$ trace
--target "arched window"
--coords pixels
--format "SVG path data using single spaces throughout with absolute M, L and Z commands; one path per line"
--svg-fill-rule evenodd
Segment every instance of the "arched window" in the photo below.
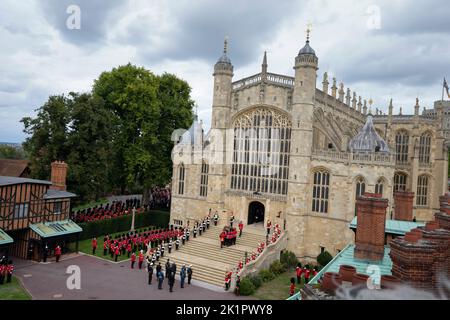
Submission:
M 428 205 L 428 176 L 424 175 L 422 175 L 418 177 L 417 187 L 416 200 L 416 205 L 420 206 L 424 206 Z
M 375 192 L 376 194 L 380 194 L 383 195 L 384 185 L 384 180 L 383 178 L 379 178 L 377 181 L 377 183 L 375 185 Z
M 322 170 L 314 172 L 313 181 L 312 207 L 312 212 L 324 213 L 328 213 L 329 191 L 329 186 L 330 174 L 326 170 Z
M 396 159 L 397 163 L 407 163 L 408 161 L 408 154 L 409 146 L 408 148 L 409 142 L 409 136 L 407 132 L 405 131 L 399 131 L 396 135 L 395 142 L 396 140 Z
M 208 181 L 209 165 L 203 161 L 201 166 L 200 185 L 200 196 L 205 197 L 207 196 L 208 186 Z
M 394 174 L 394 191 L 406 191 L 407 179 L 407 175 L 404 173 L 398 172 Z
M 430 154 L 431 138 L 431 134 L 429 133 L 425 133 L 420 136 L 419 145 L 419 163 L 424 164 L 426 164 L 430 163 Z
M 287 194 L 289 171 L 289 161 L 291 130 L 291 122 L 288 116 L 278 111 L 265 107 L 260 107 L 249 110 L 239 115 L 233 122 L 234 130 L 234 138 L 233 161 L 231 172 L 231 189 L 246 191 L 285 195 Z
M 363 195 L 365 191 L 365 182 L 364 178 L 360 177 L 358 177 L 358 179 L 356 181 L 356 192 L 355 194 L 356 198 Z
M 185 169 L 184 164 L 180 164 L 178 168 L 178 174 L 179 172 L 178 179 L 178 194 L 183 195 L 184 193 L 185 175 Z

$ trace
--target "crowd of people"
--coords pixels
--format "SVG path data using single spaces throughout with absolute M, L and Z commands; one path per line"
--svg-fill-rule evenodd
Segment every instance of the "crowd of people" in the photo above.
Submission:
M 301 263 L 298 263 L 295 272 L 296 272 L 297 284 L 299 285 L 308 283 L 310 279 L 317 275 L 318 271 L 317 272 L 317 267 L 310 267 L 309 265 L 305 265 L 302 269 L 302 267 Z M 295 279 L 293 276 L 290 280 L 290 286 L 289 293 L 291 297 L 295 294 L 296 288 L 295 283 L 296 285 Z
M 114 201 L 105 205 L 101 204 L 96 206 L 76 211 L 71 213 L 71 217 L 73 217 L 74 221 L 78 223 L 89 222 L 110 219 L 115 218 L 126 215 L 131 214 L 133 209 L 138 213 L 142 212 L 146 209 L 141 206 L 141 202 L 138 198 L 133 198 L 122 201 Z
M 14 269 L 13 261 L 8 259 L 6 256 L 2 256 L 0 260 L 0 285 L 4 284 L 6 279 L 6 283 L 11 283 Z
M 148 209 L 163 208 L 168 208 L 170 207 L 171 195 L 171 191 L 169 187 L 163 188 L 159 187 L 155 187 L 150 190 L 149 202 L 148 205 Z

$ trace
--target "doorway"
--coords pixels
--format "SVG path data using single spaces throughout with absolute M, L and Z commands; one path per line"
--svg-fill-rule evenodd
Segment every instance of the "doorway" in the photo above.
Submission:
M 256 223 L 264 223 L 264 219 L 265 209 L 264 205 L 260 202 L 256 201 L 249 203 L 248 218 L 247 225 L 248 223 L 248 225 Z

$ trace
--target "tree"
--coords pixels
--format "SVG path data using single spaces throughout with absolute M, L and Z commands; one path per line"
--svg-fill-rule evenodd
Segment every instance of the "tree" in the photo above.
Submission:
M 112 111 L 115 116 L 114 123 L 115 127 L 113 141 L 114 148 L 116 152 L 113 167 L 111 171 L 117 185 L 123 189 L 137 187 L 147 189 L 156 185 L 164 185 L 170 181 L 172 165 L 171 160 L 171 152 L 173 145 L 171 138 L 172 131 L 178 128 L 188 128 L 192 121 L 192 112 L 193 102 L 190 97 L 190 87 L 186 82 L 173 75 L 165 74 L 161 76 L 156 76 L 146 69 L 128 64 L 103 73 L 95 82 L 93 88 L 93 94 L 104 99 L 106 108 Z
M 21 120 L 24 125 L 24 132 L 30 136 L 25 141 L 23 145 L 26 153 L 31 163 L 31 173 L 34 178 L 41 179 L 48 179 L 51 169 L 51 162 L 55 160 L 66 160 L 68 153 L 66 146 L 68 125 L 70 118 L 66 105 L 67 101 L 65 95 L 57 95 L 55 96 L 50 96 L 48 100 L 43 106 L 36 110 L 38 113 L 36 118 L 26 117 Z
M 25 157 L 24 153 L 22 148 L 18 147 L 15 147 L 7 145 L 0 145 L 0 158 L 7 159 L 24 159 Z
M 88 200 L 97 199 L 111 189 L 111 184 L 109 180 L 109 173 L 110 167 L 109 160 L 113 154 L 113 150 L 111 147 L 112 121 L 112 115 L 104 106 L 104 101 L 98 97 L 94 97 L 90 94 L 69 93 L 71 98 L 67 101 L 71 120 L 67 142 L 67 147 L 70 151 L 67 160 L 69 166 L 68 177 L 68 186 L 74 192 L 83 200 Z

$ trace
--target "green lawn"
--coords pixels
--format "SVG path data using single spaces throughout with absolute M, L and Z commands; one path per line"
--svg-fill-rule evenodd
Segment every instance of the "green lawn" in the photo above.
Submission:
M 94 207 L 94 206 L 108 203 L 108 202 L 107 198 L 102 198 L 96 201 L 92 201 L 88 203 L 81 204 L 77 206 L 72 209 L 74 211 L 82 210 L 87 208 Z
M 291 277 L 295 278 L 295 272 L 296 271 L 292 270 L 279 275 L 274 279 L 268 282 L 262 284 L 255 292 L 253 296 L 261 300 L 286 300 L 289 296 L 290 281 Z M 296 293 L 300 289 L 300 285 L 296 284 Z
M 0 300 L 31 300 L 31 296 L 29 294 L 23 287 L 19 280 L 14 276 L 13 277 L 11 283 L 6 283 L 6 278 L 3 285 L 0 285 Z
M 103 258 L 112 261 L 116 261 L 109 255 L 103 255 L 103 239 L 104 235 L 103 234 L 97 236 L 98 245 L 95 256 Z M 88 254 L 92 255 L 92 239 L 85 239 L 87 240 L 83 240 L 79 241 L 79 251 Z M 118 257 L 118 261 L 123 261 L 129 259 L 126 252 L 126 254 L 125 255 L 121 255 Z M 124 233 L 128 232 L 128 230 L 111 234 L 111 235 L 113 239 L 116 235 L 120 235 Z M 74 243 L 70 243 L 69 245 L 69 249 L 75 251 L 75 248 L 76 244 Z M 152 226 L 148 226 L 148 227 L 139 228 L 139 230 L 141 229 L 145 229 L 152 228 Z

